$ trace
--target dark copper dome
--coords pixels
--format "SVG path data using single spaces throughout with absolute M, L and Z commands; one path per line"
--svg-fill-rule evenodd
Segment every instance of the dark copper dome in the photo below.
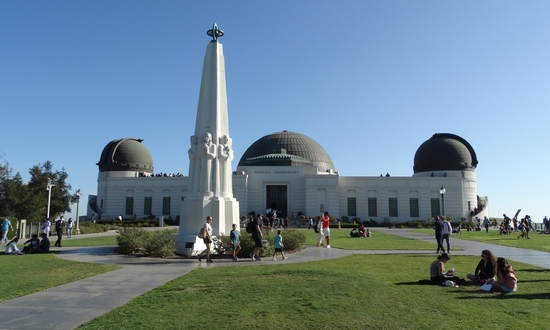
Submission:
M 325 172 L 329 170 L 335 170 L 332 160 L 322 146 L 312 139 L 302 134 L 293 132 L 283 131 L 267 135 L 254 142 L 244 153 L 239 162 L 238 166 L 294 166 L 313 165 L 317 166 L 318 171 Z
M 148 149 L 141 143 L 144 140 L 133 138 L 123 138 L 114 140 L 108 143 L 103 150 L 101 155 L 100 160 L 97 164 L 100 172 L 109 171 L 139 171 L 145 173 L 153 173 L 153 159 Z
M 414 158 L 414 165 L 413 169 L 414 173 L 433 171 L 468 170 L 473 171 L 476 167 L 478 163 L 476 153 L 470 144 L 466 140 L 459 136 L 447 133 L 436 133 L 430 139 L 426 141 L 418 148 Z

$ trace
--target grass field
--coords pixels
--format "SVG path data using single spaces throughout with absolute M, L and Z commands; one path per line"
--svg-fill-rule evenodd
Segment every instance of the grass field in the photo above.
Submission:
M 403 237 L 379 232 L 377 232 L 375 228 L 371 238 L 350 238 L 349 235 L 350 229 L 331 229 L 331 247 L 349 250 L 435 250 L 437 245 L 434 243 L 425 242 Z M 306 245 L 315 245 L 317 240 L 317 234 L 312 230 L 304 230 L 306 237 Z
M 118 266 L 78 262 L 61 259 L 52 254 L 16 255 L 8 256 L 0 254 L 0 277 L 2 280 L 0 287 L 0 302 L 12 299 L 85 278 L 110 271 L 119 268 Z
M 117 235 L 114 236 L 101 236 L 99 237 L 71 239 L 63 238 L 61 243 L 63 247 L 70 247 L 93 246 L 117 245 L 116 239 Z M 53 240 L 52 244 L 56 242 Z
M 485 230 L 476 232 L 477 231 L 463 231 L 460 235 L 452 234 L 451 239 L 455 238 L 469 240 L 513 247 L 536 250 L 546 252 L 550 252 L 550 235 L 540 234 L 531 231 L 529 235 L 530 239 L 518 239 L 518 233 L 513 233 L 510 235 L 500 235 L 497 229 L 490 229 L 486 234 Z M 433 236 L 434 232 L 433 229 L 424 229 L 412 230 L 410 231 L 421 232 Z
M 221 267 L 198 269 L 150 292 L 84 325 L 80 329 L 299 329 L 519 329 L 544 329 L 548 327 L 547 309 L 550 292 L 549 270 L 518 263 L 513 264 L 519 279 L 519 291 L 505 295 L 479 291 L 477 285 L 452 288 L 417 284 L 418 280 L 428 278 L 430 264 L 435 256 L 415 255 L 353 255 L 343 258 L 309 263 L 268 265 L 257 267 Z M 474 270 L 479 258 L 470 256 L 453 256 L 447 266 L 457 268 L 457 275 L 462 277 Z

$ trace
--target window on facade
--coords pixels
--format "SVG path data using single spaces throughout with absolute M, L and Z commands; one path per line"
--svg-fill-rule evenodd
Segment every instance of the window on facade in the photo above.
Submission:
M 324 213 L 324 204 L 320 204 L 320 213 Z
M 438 198 L 431 198 L 431 216 L 434 217 L 440 215 L 440 199 Z
M 419 203 L 418 198 L 410 198 L 409 203 L 410 213 L 410 217 L 419 217 Z
M 104 203 L 103 199 L 101 199 L 100 204 L 100 208 L 103 209 L 103 201 Z
M 389 217 L 398 217 L 398 203 L 397 198 L 389 198 Z
M 348 197 L 347 200 L 347 206 L 348 210 L 347 215 L 350 216 L 355 216 L 357 215 L 356 206 L 356 197 Z
M 368 198 L 368 216 L 371 217 L 377 217 L 377 199 L 375 198 Z
M 468 201 L 468 211 L 472 210 L 471 209 L 471 201 Z
M 125 214 L 126 215 L 132 215 L 134 214 L 133 210 L 134 202 L 134 198 L 132 197 L 126 197 Z
M 144 200 L 144 215 L 147 216 L 152 214 L 152 197 L 145 197 Z
M 169 197 L 163 197 L 162 214 L 165 215 L 170 215 L 171 198 Z

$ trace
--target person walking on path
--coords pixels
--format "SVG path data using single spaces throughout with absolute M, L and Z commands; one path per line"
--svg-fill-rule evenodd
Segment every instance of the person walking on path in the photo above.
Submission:
M 49 236 L 51 226 L 51 222 L 50 222 L 49 218 L 44 222 L 43 229 L 43 233 Z
M 56 242 L 54 246 L 58 247 L 62 247 L 61 244 L 61 242 L 63 234 L 63 230 L 65 226 L 65 224 L 63 216 L 62 215 L 58 221 L 56 221 L 55 226 L 57 238 Z
M 238 253 L 241 249 L 239 237 L 240 233 L 237 229 L 237 225 L 233 223 L 232 228 L 232 229 L 230 233 L 230 238 L 233 244 L 233 259 L 234 261 L 238 261 Z
M 483 224 L 486 230 L 486 235 L 488 232 L 490 224 L 490 220 L 486 217 L 488 216 L 485 216 L 483 222 Z
M 211 263 L 213 262 L 210 257 L 211 250 L 212 236 L 212 228 L 210 224 L 212 223 L 212 217 L 207 215 L 206 222 L 202 227 L 204 230 L 204 236 L 203 241 L 206 246 L 206 249 L 200 253 L 197 257 L 199 262 L 203 262 L 202 261 L 201 255 L 206 255 L 207 260 L 206 261 L 207 263 Z
M 450 222 L 446 219 L 443 219 L 443 223 L 444 225 L 442 235 L 442 244 L 443 246 L 443 242 L 446 241 L 447 247 L 447 254 L 450 254 L 450 237 L 452 234 L 452 226 Z
M 325 236 L 326 244 L 326 248 L 330 248 L 330 219 L 329 214 L 328 212 L 324 212 L 324 219 L 322 223 L 323 235 Z
M 435 233 L 435 237 L 438 245 L 436 253 L 445 253 L 445 250 L 442 244 L 442 238 L 444 227 L 443 220 L 442 222 L 442 217 L 438 216 L 436 216 L 436 221 L 434 227 Z
M 67 238 L 72 238 L 73 225 L 74 225 L 72 218 L 69 218 L 67 225 Z
M 309 221 L 309 223 L 308 230 L 314 228 L 313 224 L 313 220 L 310 216 Z
M 1 242 L 3 243 L 7 243 L 8 241 L 8 235 L 9 229 L 13 230 L 13 228 L 10 220 L 9 220 L 6 216 L 2 222 L 2 226 L 1 231 L 2 237 Z
M 323 218 L 320 216 L 318 216 L 316 222 L 314 229 L 317 234 L 317 242 L 316 246 L 318 247 L 320 246 L 324 246 L 323 241 L 324 237 L 322 227 Z
M 259 215 L 258 216 L 254 221 L 255 221 L 254 228 L 252 232 L 252 238 L 255 243 L 255 248 L 251 254 L 250 252 L 250 258 L 254 261 L 261 261 L 260 252 L 263 246 L 263 241 L 262 243 L 263 238 L 262 227 L 262 217 L 263 216 Z
M 283 241 L 282 235 L 281 234 L 281 230 L 278 230 L 278 232 L 274 239 L 274 246 L 275 248 L 272 260 L 275 261 L 277 260 L 276 257 L 277 252 L 280 252 L 282 257 L 283 257 L 283 261 L 284 260 L 288 259 L 285 256 L 283 250 L 284 245 L 282 241 Z

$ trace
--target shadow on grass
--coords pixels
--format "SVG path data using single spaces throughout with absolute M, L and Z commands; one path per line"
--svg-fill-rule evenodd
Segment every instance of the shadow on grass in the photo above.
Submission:
M 550 269 L 523 269 L 519 270 L 522 272 L 526 272 L 541 273 L 550 272 Z
M 412 286 L 417 285 L 423 285 L 442 286 L 440 285 L 434 284 L 429 280 L 421 280 L 422 282 L 417 281 L 403 282 L 396 282 L 395 285 L 408 285 Z M 460 286 L 478 286 L 480 285 L 469 281 L 461 280 L 456 283 Z
M 481 291 L 471 292 L 468 296 L 458 297 L 456 299 L 514 299 L 537 300 L 546 300 L 550 299 L 550 292 L 544 293 L 522 294 L 514 293 L 510 293 L 504 294 L 506 293 L 493 292 L 489 293 L 479 290 Z M 476 296 L 472 296 L 473 293 Z

